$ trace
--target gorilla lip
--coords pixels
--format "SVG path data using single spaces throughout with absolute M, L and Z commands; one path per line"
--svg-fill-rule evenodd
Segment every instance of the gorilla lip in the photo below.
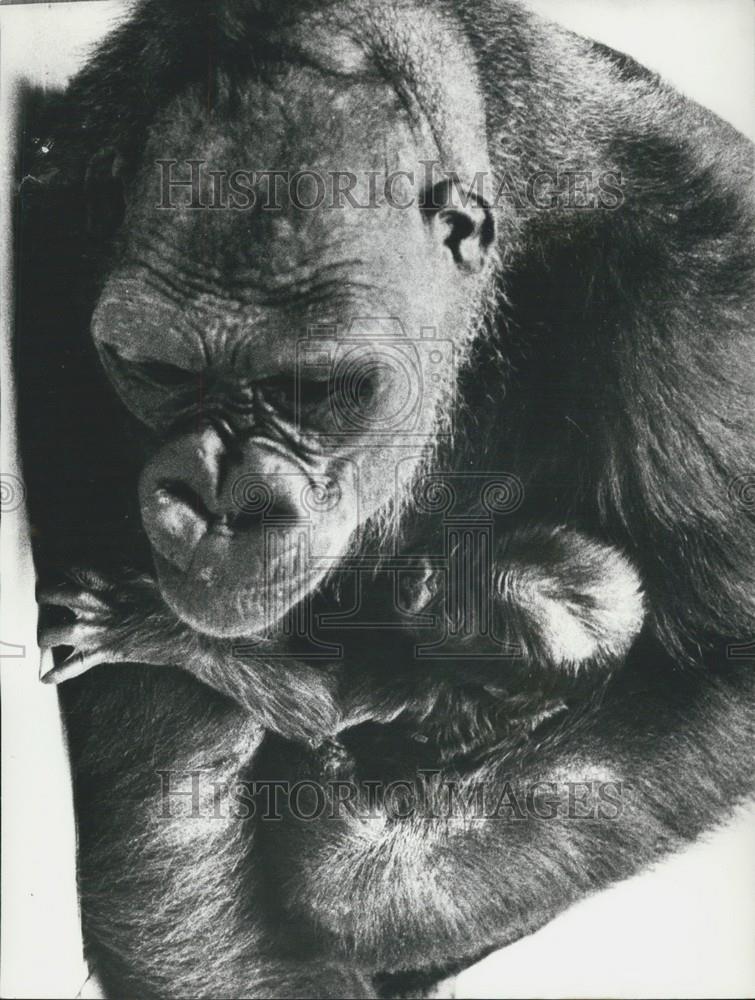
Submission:
M 156 490 L 142 505 L 142 516 L 144 528 L 156 552 L 165 560 L 184 573 L 190 572 L 197 559 L 206 552 L 221 557 L 225 556 L 223 550 L 253 532 L 253 528 L 244 526 L 245 516 L 241 511 L 237 518 L 218 516 L 197 509 L 197 503 L 183 497 L 170 486 Z
M 235 536 L 208 531 L 194 550 L 189 568 L 184 571 L 155 551 L 153 555 L 155 567 L 166 602 L 180 619 L 191 622 L 195 617 L 203 622 L 203 631 L 211 637 L 245 637 L 264 633 L 311 588 L 312 568 L 295 566 L 297 544 L 289 541 L 277 555 L 273 573 L 266 572 L 264 557 L 260 558 L 258 545 L 247 547 Z M 240 564 L 244 566 L 246 585 L 238 586 Z

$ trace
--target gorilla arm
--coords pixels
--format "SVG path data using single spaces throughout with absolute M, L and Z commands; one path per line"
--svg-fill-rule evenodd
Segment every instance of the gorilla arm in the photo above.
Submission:
M 112 586 L 91 571 L 71 575 L 71 584 L 43 591 L 38 597 L 48 616 L 53 608 L 64 608 L 75 620 L 40 629 L 41 647 L 71 646 L 73 651 L 44 676 L 45 683 L 63 683 L 101 664 L 138 663 L 154 666 L 178 666 L 227 697 L 280 736 L 316 745 L 363 719 L 374 720 L 387 711 L 391 717 L 421 702 L 433 675 L 418 682 L 411 671 L 399 671 L 380 687 L 356 667 L 356 678 L 351 668 L 346 692 L 337 697 L 335 669 L 310 667 L 292 656 L 265 658 L 266 643 L 258 639 L 259 655 L 240 656 L 233 641 L 204 636 L 182 622 L 165 606 L 153 579 L 124 573 Z M 514 533 L 503 541 L 492 567 L 491 588 L 495 604 L 496 630 L 527 664 L 573 675 L 587 665 L 607 669 L 618 664 L 642 627 L 644 612 L 639 578 L 630 563 L 616 550 L 561 528 Z M 450 683 L 463 685 L 468 679 L 462 664 Z M 441 590 L 428 587 L 436 615 Z M 454 732 L 460 720 L 446 720 L 449 735 Z M 424 602 L 413 609 L 429 611 L 432 605 Z
M 75 621 L 41 628 L 39 642 L 42 647 L 71 646 L 73 651 L 44 676 L 45 683 L 63 683 L 101 664 L 139 663 L 154 666 L 179 666 L 244 709 L 265 728 L 297 740 L 319 742 L 323 734 L 333 731 L 337 717 L 332 680 L 326 670 L 317 670 L 289 656 L 266 662 L 265 657 L 237 656 L 232 643 L 205 637 L 183 624 L 165 605 L 152 578 L 122 575 L 116 584 L 109 584 L 91 571 L 71 575 L 71 583 L 63 587 L 48 589 L 39 595 L 40 605 L 47 609 L 64 608 L 74 615 Z
M 258 843 L 286 918 L 342 952 L 376 970 L 429 968 L 476 957 L 533 931 L 581 896 L 627 876 L 695 838 L 704 828 L 724 819 L 752 782 L 751 765 L 741 752 L 755 737 L 751 705 L 755 687 L 751 664 L 732 666 L 725 677 L 693 671 L 680 676 L 659 653 L 637 648 L 634 678 L 619 674 L 608 685 L 604 698 L 543 734 L 536 731 L 523 747 L 495 746 L 463 773 L 451 770 L 419 780 L 418 771 L 428 766 L 416 744 L 406 743 L 397 779 L 419 793 L 399 815 L 377 811 L 367 796 L 344 807 L 338 782 L 331 782 L 291 745 L 278 747 L 272 760 L 259 762 L 264 773 L 314 780 L 331 796 L 319 820 L 302 820 L 286 814 L 282 823 L 260 825 Z M 365 729 L 366 768 L 378 742 L 377 727 Z M 350 740 L 359 767 L 358 732 Z M 395 739 L 385 727 L 386 745 L 395 747 Z
M 553 79 L 550 158 L 572 170 L 621 179 L 621 197 L 615 206 L 538 212 L 525 221 L 504 282 L 506 316 L 498 334 L 512 371 L 497 425 L 502 428 L 498 449 L 525 484 L 529 504 L 546 504 L 552 516 L 578 517 L 622 548 L 638 569 L 652 622 L 664 646 L 692 659 L 715 637 L 751 638 L 755 625 L 755 529 L 744 487 L 753 464 L 755 338 L 752 329 L 755 218 L 752 144 L 709 112 L 685 100 L 643 68 L 614 54 L 616 65 L 593 55 L 589 43 L 569 37 L 554 53 L 555 64 L 535 68 Z M 577 127 L 584 143 L 584 149 L 572 137 Z

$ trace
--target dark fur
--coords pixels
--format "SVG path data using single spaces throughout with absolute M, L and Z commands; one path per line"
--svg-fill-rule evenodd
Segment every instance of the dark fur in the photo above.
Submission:
M 494 172 L 524 178 L 541 166 L 622 172 L 625 203 L 618 211 L 545 212 L 500 205 L 498 303 L 463 385 L 456 461 L 462 467 L 511 470 L 525 484 L 526 505 L 506 524 L 563 523 L 625 549 L 639 568 L 652 621 L 621 671 L 598 683 L 533 676 L 456 714 L 466 695 L 458 683 L 435 686 L 424 700 L 407 697 L 391 671 L 404 650 L 393 634 L 353 650 L 370 682 L 362 721 L 345 733 L 336 758 L 273 737 L 241 710 L 178 671 L 101 667 L 66 691 L 80 825 L 82 903 L 88 946 L 110 994 L 121 996 L 350 996 L 413 989 L 535 929 L 581 895 L 620 879 L 697 837 L 751 790 L 755 695 L 751 659 L 735 651 L 755 633 L 755 536 L 751 511 L 731 485 L 753 470 L 752 210 L 751 149 L 735 131 L 686 101 L 632 61 L 542 23 L 512 4 L 474 3 L 452 13 L 478 55 Z M 145 3 L 77 78 L 64 98 L 27 99 L 26 139 L 54 137 L 52 153 L 41 158 L 26 146 L 20 235 L 18 364 L 21 430 L 37 564 L 45 579 L 76 565 L 149 568 L 132 489 L 141 460 L 140 436 L 106 387 L 85 331 L 101 272 L 106 270 L 110 233 L 86 207 L 95 196 L 117 211 L 110 189 L 99 184 L 97 164 L 117 153 L 129 170 L 155 108 L 189 81 L 207 74 L 207 50 L 229 72 L 263 58 L 269 22 L 295 14 L 294 5 Z M 468 786 L 484 778 L 490 795 L 559 773 L 575 780 L 608 774 L 625 785 L 624 811 L 617 821 L 390 822 L 366 836 L 358 821 L 161 818 L 159 770 L 204 770 L 209 805 L 214 781 L 228 806 L 237 776 L 402 778 L 449 759 L 449 773 Z M 312 686 L 292 672 L 291 725 Z M 555 707 L 533 734 L 528 731 L 531 703 Z M 383 974 L 418 969 L 427 974 L 396 981 Z M 465 720 L 450 741 L 446 722 Z

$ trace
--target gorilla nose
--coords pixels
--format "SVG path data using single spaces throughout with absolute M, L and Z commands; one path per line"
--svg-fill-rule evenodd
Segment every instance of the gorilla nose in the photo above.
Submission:
M 212 522 L 222 515 L 217 502 L 225 447 L 219 434 L 210 426 L 192 433 L 184 434 L 163 446 L 143 469 L 139 485 L 139 496 L 144 528 L 151 543 L 159 554 L 182 570 L 188 569 L 197 545 L 208 531 Z
M 141 498 L 142 519 L 144 528 L 151 544 L 161 556 L 181 570 L 186 571 L 190 567 L 196 548 L 208 531 L 208 521 L 201 510 L 197 509 L 197 494 L 182 494 L 179 487 L 184 484 L 170 483 L 162 487 L 144 492 Z
M 253 442 L 238 450 L 238 454 L 231 453 L 219 432 L 212 426 L 205 426 L 194 432 L 184 434 L 163 446 L 144 468 L 139 485 L 139 497 L 144 529 L 154 549 L 164 558 L 181 570 L 189 570 L 197 546 L 208 533 L 234 535 L 250 531 L 257 527 L 264 515 L 295 519 L 296 507 L 274 483 L 279 477 L 272 477 L 264 466 L 271 464 L 263 451 Z

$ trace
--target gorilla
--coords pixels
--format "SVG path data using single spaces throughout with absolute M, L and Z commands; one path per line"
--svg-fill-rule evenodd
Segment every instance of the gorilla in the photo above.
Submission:
M 376 997 L 427 994 L 440 979 L 538 928 L 580 897 L 624 878 L 693 840 L 753 791 L 755 568 L 753 518 L 752 149 L 739 134 L 627 57 L 546 23 L 515 2 L 434 0 L 141 0 L 61 94 L 27 89 L 20 97 L 16 364 L 21 438 L 41 607 L 40 644 L 56 650 L 48 681 L 61 683 L 75 779 L 82 916 L 89 957 L 110 996 Z

